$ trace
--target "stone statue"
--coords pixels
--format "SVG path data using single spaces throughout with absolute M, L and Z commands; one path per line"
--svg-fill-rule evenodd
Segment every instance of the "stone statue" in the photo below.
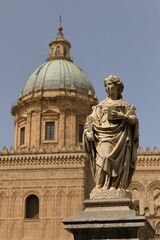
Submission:
M 97 191 L 120 189 L 126 190 L 130 183 L 134 172 L 137 158 L 138 138 L 139 140 L 138 127 L 138 121 L 137 117 L 135 113 L 135 107 L 130 105 L 124 101 L 121 94 L 122 94 L 124 87 L 123 83 L 118 77 L 114 75 L 110 75 L 105 79 L 104 84 L 108 97 L 97 105 L 93 107 L 92 113 L 87 117 L 86 122 L 84 128 L 84 134 L 83 138 L 84 144 L 85 149 L 91 162 L 92 171 L 94 176 L 96 186 L 92 191 Z

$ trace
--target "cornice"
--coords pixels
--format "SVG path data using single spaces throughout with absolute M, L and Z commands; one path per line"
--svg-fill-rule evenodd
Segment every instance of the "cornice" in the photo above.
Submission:
M 20 149 L 20 147 L 17 151 L 12 147 L 8 150 L 5 146 L 0 153 L 0 169 L 9 168 L 31 168 L 29 167 L 42 168 L 55 167 L 59 168 L 68 167 L 72 168 L 77 167 L 85 167 L 85 160 L 87 159 L 86 155 L 81 146 L 73 148 L 72 145 L 69 149 L 64 148 L 58 149 L 57 147 L 54 149 L 50 147 L 44 148 L 40 148 L 38 149 L 34 147 L 31 149 L 26 148 Z M 145 152 L 140 148 L 138 151 L 138 157 L 136 166 L 136 170 L 159 170 L 160 164 L 160 153 L 156 147 L 152 152 L 148 147 Z
M 138 155 L 138 159 L 136 167 L 137 170 L 160 170 L 160 154 L 156 155 L 157 154 L 151 154 L 149 155 Z
M 55 168 L 83 168 L 85 167 L 86 155 L 84 152 L 75 152 L 77 153 L 70 152 L 64 152 L 44 153 L 40 153 L 36 152 L 38 153 L 25 153 L 21 154 L 15 153 L 4 155 L 6 154 L 1 154 L 0 157 L 0 170 L 5 169 L 25 169 L 29 168 L 36 169 L 43 169 L 47 168 L 51 169 L 52 167 Z

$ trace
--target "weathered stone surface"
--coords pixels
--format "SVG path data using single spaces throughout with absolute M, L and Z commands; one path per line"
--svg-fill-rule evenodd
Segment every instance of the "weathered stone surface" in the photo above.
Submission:
M 90 199 L 115 199 L 113 198 L 118 199 L 126 198 L 126 197 L 131 199 L 132 198 L 132 194 L 128 191 L 122 190 L 107 190 L 103 191 L 99 190 L 100 191 L 92 191 L 90 194 Z

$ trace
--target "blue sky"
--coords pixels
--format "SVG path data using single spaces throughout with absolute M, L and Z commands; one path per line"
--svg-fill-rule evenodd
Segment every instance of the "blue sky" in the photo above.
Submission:
M 160 106 L 160 29 L 159 25 L 160 21 L 160 0 L 83 0 L 79 1 L 73 0 L 16 0 L 12 1 L 6 0 L 0 0 L 0 87 L 0 150 L 5 146 L 9 148 L 13 145 L 14 139 L 14 119 L 11 114 L 11 107 L 18 98 L 25 82 L 34 69 L 45 61 L 49 53 L 49 48 L 48 44 L 55 38 L 59 24 L 59 16 L 62 15 L 62 25 L 65 38 L 71 42 L 71 55 L 74 63 L 83 69 L 87 74 L 91 80 L 96 90 L 97 96 L 100 100 L 104 99 L 106 95 L 103 85 L 103 81 L 106 76 L 112 74 L 116 74 L 123 80 L 125 87 L 123 96 L 126 101 L 136 106 L 140 124 L 140 145 L 145 149 L 148 145 L 152 150 L 156 145 L 160 150 Z

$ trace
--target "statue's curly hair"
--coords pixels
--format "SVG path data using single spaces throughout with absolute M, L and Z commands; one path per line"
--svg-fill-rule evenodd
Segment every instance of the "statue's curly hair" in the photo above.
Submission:
M 118 99 L 122 98 L 122 94 L 124 87 L 123 83 L 118 76 L 114 75 L 110 75 L 106 77 L 104 81 L 104 85 L 106 86 L 107 85 L 107 81 L 109 81 L 113 82 L 114 85 L 116 85 L 118 93 Z

